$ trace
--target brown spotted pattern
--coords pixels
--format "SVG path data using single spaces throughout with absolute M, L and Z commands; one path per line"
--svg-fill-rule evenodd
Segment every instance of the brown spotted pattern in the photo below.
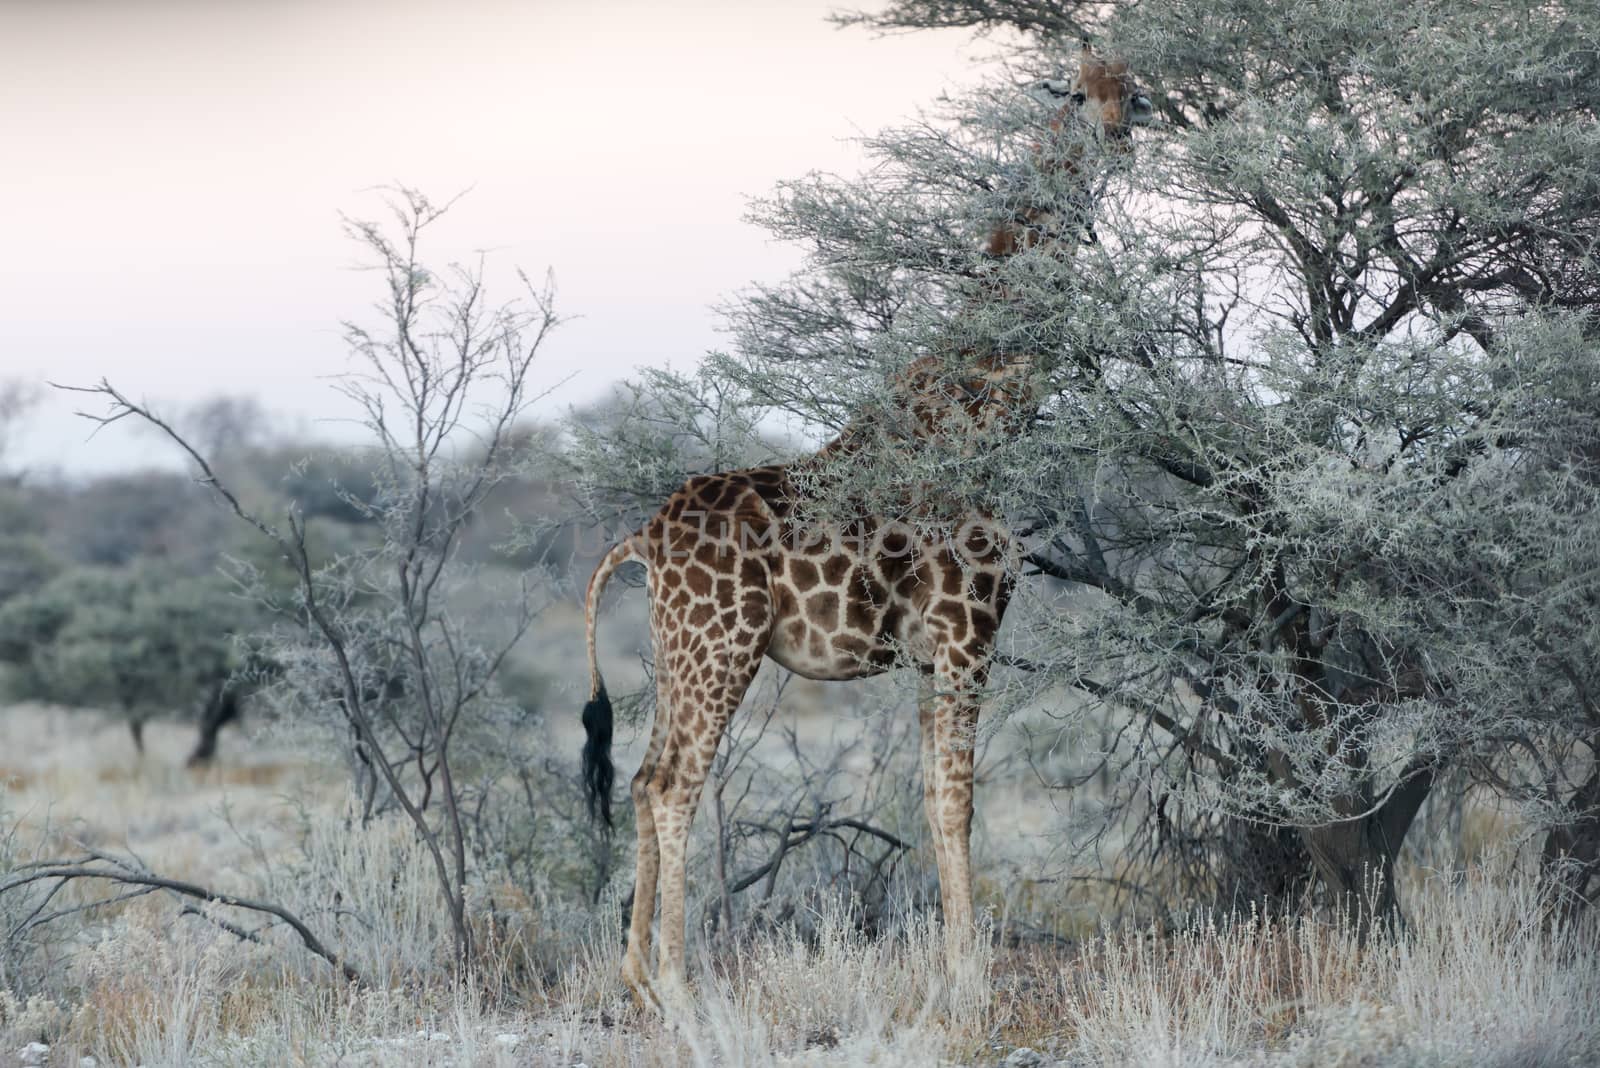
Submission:
M 807 678 L 837 680 L 870 677 L 898 663 L 916 664 L 925 678 L 922 704 L 924 793 L 944 895 L 946 924 L 965 931 L 972 923 L 968 846 L 972 804 L 972 733 L 978 713 L 973 693 L 981 685 L 1010 591 L 1010 541 L 998 521 L 975 515 L 953 530 L 920 530 L 908 524 L 871 522 L 814 526 L 794 522 L 795 491 L 790 468 L 774 466 L 699 476 L 686 483 L 646 525 L 614 550 L 602 567 L 607 573 L 625 559 L 645 562 L 656 661 L 657 703 L 651 738 L 631 788 L 639 837 L 636 888 L 624 978 L 642 998 L 653 997 L 646 965 L 656 885 L 662 887 L 659 978 L 667 986 L 681 981 L 686 844 L 701 791 L 723 734 L 764 656 Z M 591 610 L 600 590 L 591 581 Z

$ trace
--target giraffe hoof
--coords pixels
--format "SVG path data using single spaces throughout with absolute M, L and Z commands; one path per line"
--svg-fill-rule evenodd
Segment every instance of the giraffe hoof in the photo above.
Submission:
M 652 989 L 664 1017 L 670 1021 L 677 1022 L 694 1019 L 695 1002 L 687 984 L 681 976 L 666 975 L 660 976 Z
M 663 1015 L 663 1010 L 660 1002 L 651 986 L 647 983 L 642 985 L 627 984 L 629 991 L 640 1012 L 646 1016 L 653 1016 L 658 1017 Z
M 621 970 L 624 983 L 640 1009 L 647 1014 L 661 1014 L 662 1010 L 661 1002 L 652 986 L 647 969 L 631 956 L 626 956 Z

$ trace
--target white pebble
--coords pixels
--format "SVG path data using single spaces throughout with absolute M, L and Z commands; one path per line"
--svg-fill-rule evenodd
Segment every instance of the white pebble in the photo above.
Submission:
M 1027 1047 L 1019 1047 L 1011 1052 L 1004 1060 L 1004 1068 L 1038 1068 L 1045 1063 L 1045 1056 L 1037 1051 Z

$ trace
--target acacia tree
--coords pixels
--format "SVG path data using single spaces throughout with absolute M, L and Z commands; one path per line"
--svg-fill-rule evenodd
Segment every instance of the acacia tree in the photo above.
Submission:
M 86 567 L 68 570 L 0 606 L 0 662 L 9 666 L 8 690 L 13 697 L 111 709 L 127 720 L 135 746 L 143 753 L 143 724 L 152 717 L 190 710 L 233 668 L 233 635 L 251 625 L 251 614 L 220 582 L 179 575 L 156 567 L 111 569 Z
M 1600 14 L 1590 5 L 1487 5 L 1465 19 L 1453 4 L 1266 5 L 1252 0 L 1099 4 L 908 0 L 851 20 L 888 30 L 949 25 L 1020 30 L 1034 50 L 1019 63 L 1031 77 L 1060 71 L 1085 30 L 1131 62 L 1165 120 L 1114 175 L 1091 234 L 996 261 L 982 253 L 980 235 L 1019 208 L 1059 198 L 1041 108 L 1006 85 L 993 86 L 923 124 L 869 139 L 876 166 L 854 181 L 817 176 L 784 185 L 754 217 L 811 254 L 798 276 L 749 293 L 730 309 L 736 347 L 706 364 L 754 412 L 789 414 L 823 435 L 871 409 L 885 379 L 922 354 L 1026 353 L 1045 403 L 1027 431 L 975 447 L 935 442 L 907 451 L 893 411 L 875 411 L 880 444 L 819 485 L 837 508 L 886 508 L 924 492 L 1008 514 L 1025 533 L 1027 569 L 1091 591 L 1067 611 L 1038 580 L 1022 580 L 1012 661 L 1031 670 L 996 678 L 1000 711 L 1067 685 L 1127 726 L 1114 752 L 1123 818 L 1141 816 L 1164 841 L 1246 827 L 1309 867 L 1343 908 L 1394 915 L 1393 862 L 1416 813 L 1446 769 L 1463 769 L 1525 800 L 1552 827 L 1551 857 L 1569 852 L 1593 874 L 1596 779 L 1596 504 L 1600 173 Z M 1063 729 L 1088 742 L 1082 710 L 1066 715 Z

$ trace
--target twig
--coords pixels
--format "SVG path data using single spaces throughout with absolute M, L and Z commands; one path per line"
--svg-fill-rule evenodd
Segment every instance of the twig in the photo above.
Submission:
M 242 941 L 246 941 L 256 944 L 264 944 L 258 932 L 250 931 L 223 919 L 212 915 L 200 908 L 193 906 L 185 906 L 180 912 L 180 916 L 195 916 L 201 918 Z
M 340 971 L 347 980 L 364 986 L 367 982 L 356 969 L 336 957 L 298 917 L 281 906 L 220 892 L 195 884 L 128 869 L 114 870 L 85 866 L 81 862 L 63 861 L 37 862 L 0 885 L 0 894 L 47 879 L 104 879 L 118 884 L 158 889 L 195 899 L 275 916 L 295 931 L 308 951 L 321 958 Z M 109 904 L 121 898 L 112 898 L 98 904 Z

